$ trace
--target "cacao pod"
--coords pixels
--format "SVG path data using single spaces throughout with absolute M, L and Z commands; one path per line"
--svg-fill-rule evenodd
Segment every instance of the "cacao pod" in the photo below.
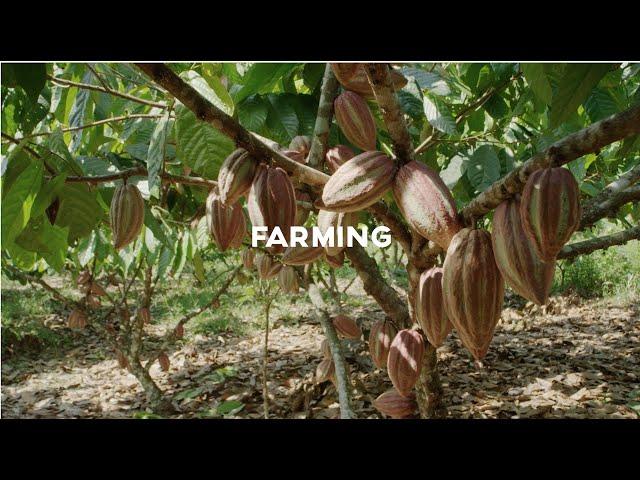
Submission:
M 334 113 L 336 121 L 346 138 L 352 143 L 364 151 L 373 151 L 376 147 L 376 125 L 372 114 L 366 101 L 359 94 L 349 91 L 345 91 L 338 96 L 334 102 Z
M 345 256 L 344 252 L 340 252 L 339 254 L 333 256 L 327 255 L 325 253 L 325 259 L 330 267 L 336 269 L 342 267 L 344 263 L 345 257 Z
M 374 363 L 378 368 L 383 369 L 387 367 L 388 356 L 391 344 L 398 332 L 392 321 L 386 320 L 377 322 L 372 325 L 369 335 L 369 349 L 371 357 Z
M 452 328 L 445 311 L 442 287 L 443 269 L 439 267 L 434 267 L 423 272 L 420 277 L 416 294 L 416 302 L 415 309 L 418 322 L 430 343 L 436 347 L 441 346 Z
M 309 216 L 311 210 L 302 206 L 301 206 L 299 202 L 303 202 L 312 205 L 312 200 L 309 194 L 306 192 L 296 189 L 295 192 L 296 201 L 297 201 L 295 224 L 301 226 L 305 223 Z
M 357 227 L 358 221 L 358 214 L 354 212 L 341 213 L 324 210 L 319 210 L 317 220 L 317 225 L 323 236 L 327 233 L 330 228 L 333 228 L 334 234 L 329 236 L 328 244 L 324 248 L 328 256 L 334 256 L 344 251 L 346 247 L 347 231 L 349 226 Z M 341 242 L 344 246 L 338 246 Z M 334 246 L 330 246 L 332 242 Z
M 220 168 L 218 176 L 218 189 L 221 201 L 226 205 L 231 205 L 237 202 L 241 196 L 246 194 L 249 190 L 255 175 L 258 164 L 256 160 L 244 149 L 238 148 L 226 158 Z
M 418 406 L 413 392 L 410 392 L 408 396 L 402 396 L 394 389 L 390 389 L 376 398 L 373 403 L 374 407 L 383 414 L 395 419 L 407 418 L 413 415 L 417 409 Z
M 324 252 L 324 248 L 320 246 L 315 247 L 311 246 L 312 233 L 312 229 L 307 229 L 307 239 L 306 241 L 309 246 L 306 247 L 299 245 L 287 247 L 282 257 L 282 263 L 289 265 L 304 265 L 312 263 L 322 256 Z
M 100 307 L 101 303 L 99 299 L 95 296 L 91 295 L 86 296 L 87 304 L 87 305 L 91 307 L 92 308 L 96 308 Z
M 261 164 L 258 169 L 247 198 L 247 205 L 250 219 L 253 226 L 267 226 L 267 237 L 275 227 L 280 227 L 287 241 L 291 227 L 295 224 L 296 214 L 296 199 L 293 184 L 285 171 L 278 167 L 274 168 Z M 271 253 L 280 253 L 285 249 L 280 245 L 273 245 Z
M 255 262 L 259 278 L 265 280 L 273 278 L 277 275 L 282 267 L 282 264 L 269 255 L 260 251 L 256 256 Z
M 247 249 L 243 250 L 241 255 L 242 257 L 242 261 L 245 268 L 249 270 L 253 269 L 255 265 L 255 251 L 249 248 L 245 248 Z
M 364 68 L 365 64 L 332 64 L 333 70 L 336 77 L 345 89 L 355 92 L 368 99 L 375 99 L 374 94 L 365 72 Z M 390 73 L 392 84 L 395 90 L 400 90 L 408 83 L 407 79 L 395 69 L 390 68 Z M 350 67 L 350 65 L 358 65 L 358 67 Z M 339 67 L 333 67 L 333 65 L 339 65 Z
M 436 172 L 420 162 L 411 161 L 401 167 L 398 172 L 393 183 L 393 190 L 394 198 L 405 219 L 421 236 L 436 243 L 446 250 L 452 238 L 462 227 L 459 221 L 455 203 L 450 191 Z
M 316 369 L 315 381 L 319 384 L 333 379 L 335 376 L 335 365 L 332 358 L 325 358 L 321 360 Z
M 443 268 L 443 281 L 442 285 L 445 308 L 449 320 L 457 331 L 462 343 L 471 353 L 476 360 L 481 360 L 486 354 L 500 316 L 504 295 L 504 282 L 494 258 L 490 235 L 485 230 L 464 228 L 454 236 L 448 249 Z
M 301 153 L 304 160 L 300 163 L 306 163 L 306 158 L 310 151 L 311 145 L 311 137 L 307 136 L 295 136 L 291 141 L 289 146 L 289 150 Z
M 520 206 L 523 226 L 533 245 L 541 259 L 545 261 L 554 261 L 557 255 L 579 225 L 582 211 L 580 203 L 580 194 L 578 184 L 569 170 L 564 168 L 548 168 L 533 172 L 527 181 L 523 190 Z
M 126 369 L 129 367 L 129 363 L 127 359 L 123 353 L 119 350 L 116 350 L 116 356 L 118 364 L 120 368 Z
M 206 211 L 207 225 L 209 233 L 219 250 L 223 252 L 227 250 L 237 238 L 238 230 L 246 227 L 241 205 L 237 203 L 231 206 L 225 205 L 222 201 L 217 189 L 213 189 L 208 196 L 206 200 Z
M 355 76 L 361 71 L 364 75 L 363 65 L 360 63 L 330 63 L 331 67 L 334 74 L 339 83 L 346 88 Z
M 87 324 L 87 319 L 86 315 L 82 310 L 78 309 L 73 309 L 68 318 L 67 325 L 69 328 L 76 329 L 84 329 Z
M 338 334 L 343 337 L 349 339 L 359 339 L 362 335 L 362 331 L 354 319 L 346 315 L 339 314 L 332 319 L 333 326 Z
M 174 335 L 176 339 L 180 339 L 183 338 L 184 334 L 184 327 L 182 323 L 178 323 L 174 329 Z
M 281 289 L 284 293 L 291 294 L 297 294 L 299 290 L 298 274 L 292 266 L 284 265 L 280 270 L 278 274 L 278 283 Z
M 555 261 L 545 262 L 540 258 L 526 233 L 522 224 L 519 197 L 502 202 L 496 209 L 493 218 L 492 241 L 493 251 L 497 266 L 507 284 L 519 295 L 539 305 L 544 305 L 547 301 L 552 286 L 555 268 Z
M 379 200 L 391 186 L 396 172 L 395 162 L 385 154 L 375 151 L 368 151 L 354 157 L 338 168 L 330 177 L 323 189 L 322 195 L 323 209 L 341 212 L 352 212 L 364 209 Z
M 128 184 L 117 186 L 112 198 L 110 209 L 110 221 L 114 245 L 114 249 L 118 250 L 124 247 L 133 241 L 137 237 L 141 230 L 144 218 L 144 202 L 139 190 L 135 185 Z
M 151 316 L 150 311 L 147 307 L 143 307 L 138 310 L 138 314 L 140 318 L 143 322 L 143 324 L 150 324 L 151 322 Z
M 291 159 L 299 163 L 304 164 L 306 163 L 306 159 L 305 155 L 301 152 L 293 150 L 286 149 L 281 151 L 282 154 Z
M 348 146 L 342 145 L 337 145 L 337 146 L 330 148 L 327 152 L 325 156 L 325 161 L 327 165 L 328 169 L 331 173 L 335 172 L 341 165 L 355 156 L 355 154 Z
M 83 285 L 87 283 L 91 278 L 91 273 L 87 270 L 82 270 L 78 276 L 76 281 L 77 285 Z
M 400 395 L 407 397 L 410 395 L 412 389 L 420 376 L 425 349 L 422 336 L 418 331 L 405 329 L 406 330 L 400 330 L 393 340 L 390 346 L 387 362 L 387 371 L 393 385 Z
M 161 352 L 158 356 L 158 361 L 160 366 L 163 371 L 168 371 L 170 367 L 170 362 L 169 358 L 165 352 Z
M 91 281 L 89 290 L 91 294 L 98 296 L 103 296 L 107 295 L 107 294 L 105 290 L 101 285 L 96 282 L 92 282 Z
M 242 209 L 241 208 L 242 216 L 242 221 L 237 231 L 228 248 L 234 249 L 238 249 L 244 247 L 243 243 L 246 236 L 247 235 L 246 218 Z
M 324 358 L 332 358 L 332 355 L 329 343 L 327 339 L 325 337 L 321 343 L 321 351 L 323 355 Z

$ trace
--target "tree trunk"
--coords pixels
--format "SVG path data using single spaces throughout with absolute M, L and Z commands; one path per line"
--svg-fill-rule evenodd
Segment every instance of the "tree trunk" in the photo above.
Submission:
M 130 354 L 127 358 L 129 362 L 129 371 L 135 376 L 142 386 L 146 394 L 148 402 L 154 412 L 163 415 L 171 414 L 176 412 L 170 400 L 166 397 L 162 391 L 154 381 L 149 373 L 138 360 L 134 360 Z

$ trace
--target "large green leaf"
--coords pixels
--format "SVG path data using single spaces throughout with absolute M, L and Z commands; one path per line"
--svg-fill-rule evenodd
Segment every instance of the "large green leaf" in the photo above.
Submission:
M 32 163 L 19 175 L 3 197 L 1 207 L 2 243 L 5 247 L 14 240 L 27 224 L 30 218 L 32 206 L 35 200 L 41 185 L 43 176 L 43 163 L 39 161 Z
M 603 88 L 597 87 L 593 91 L 587 100 L 585 101 L 584 106 L 591 122 L 596 122 L 612 115 L 618 112 L 618 106 L 615 100 L 609 91 Z
M 166 139 L 169 125 L 169 113 L 167 110 L 157 124 L 150 141 L 147 157 L 148 181 L 148 187 L 151 196 L 159 198 L 161 181 L 160 177 L 160 173 L 164 164 Z
M 104 213 L 97 199 L 97 191 L 83 184 L 66 184 L 59 190 L 60 205 L 56 221 L 56 225 L 62 227 L 69 227 L 69 242 L 82 237 L 89 235 L 96 226 L 103 218 Z
M 69 119 L 68 123 L 70 127 L 77 127 L 83 125 L 85 122 L 87 111 L 89 107 L 89 102 L 91 98 L 91 91 L 87 89 L 80 89 L 77 93 L 72 107 L 69 114 Z M 69 148 L 71 152 L 76 152 L 80 145 L 84 133 L 84 129 L 70 132 L 71 140 Z M 85 73 L 82 82 L 89 84 L 93 82 L 93 77 L 90 71 Z
M 456 133 L 456 126 L 455 121 L 446 107 L 443 102 L 431 98 L 427 95 L 425 95 L 423 101 L 424 112 L 427 119 L 432 126 L 443 133 L 452 134 Z
M 475 150 L 471 156 L 468 163 L 466 173 L 469 180 L 476 193 L 483 191 L 487 188 L 494 182 L 500 178 L 500 161 L 493 147 L 489 145 L 482 145 Z
M 242 78 L 243 87 L 235 94 L 235 99 L 236 103 L 240 103 L 245 98 L 255 93 L 267 93 L 272 91 L 277 82 L 291 70 L 296 67 L 296 64 L 284 63 L 256 63 L 251 66 Z
M 48 181 L 44 181 L 37 195 L 32 207 L 31 214 L 31 218 L 36 218 L 42 215 L 52 202 L 57 194 L 63 186 L 66 178 L 66 174 L 60 174 Z
M 39 217 L 41 218 L 31 220 L 28 225 L 23 231 L 15 240 L 16 244 L 25 250 L 35 252 L 43 257 L 51 267 L 58 271 L 62 269 L 66 255 L 67 247 L 68 228 L 62 228 L 58 226 L 52 226 L 46 217 Z
M 535 95 L 548 105 L 550 105 L 552 101 L 552 87 L 547 77 L 544 64 L 536 63 L 522 63 L 520 66 L 523 72 L 524 76 Z
M 180 77 L 186 81 L 204 97 L 215 106 L 229 115 L 233 115 L 234 109 L 234 102 L 224 86 L 216 76 L 209 76 L 206 80 L 195 71 L 190 70 L 181 73 Z
M 468 158 L 459 155 L 455 155 L 457 156 L 452 157 L 447 167 L 443 169 L 440 173 L 442 179 L 449 189 L 453 189 L 460 179 L 465 174 L 467 167 Z
M 259 95 L 253 95 L 245 100 L 238 108 L 238 118 L 242 126 L 251 131 L 258 132 L 263 131 L 266 121 L 270 106 L 268 101 L 263 97 Z
M 32 103 L 36 103 L 41 92 L 45 85 L 46 77 L 46 64 L 42 63 L 24 63 L 16 64 L 6 63 L 2 65 L 2 84 L 9 87 L 20 86 L 25 92 Z
M 267 126 L 277 142 L 283 144 L 288 143 L 293 137 L 297 135 L 300 126 L 298 117 L 294 106 L 292 100 L 293 95 L 289 94 L 271 94 L 266 97 L 270 106 L 266 122 Z

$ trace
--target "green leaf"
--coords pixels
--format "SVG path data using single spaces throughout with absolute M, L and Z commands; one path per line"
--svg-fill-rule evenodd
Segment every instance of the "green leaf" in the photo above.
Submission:
M 456 124 L 448 109 L 442 102 L 438 102 L 437 100 L 429 98 L 429 96 L 425 95 L 423 101 L 424 112 L 427 119 L 432 126 L 443 133 L 452 134 L 456 133 Z
M 302 76 L 304 84 L 309 90 L 313 91 L 319 86 L 324 74 L 326 64 L 322 63 L 308 63 L 304 65 Z
M 30 101 L 34 104 L 37 102 L 39 96 L 45 85 L 46 77 L 46 64 L 42 63 L 31 63 L 9 64 L 2 64 L 2 84 L 11 87 L 20 86 L 25 92 Z
M 244 408 L 244 404 L 242 402 L 234 400 L 229 401 L 225 401 L 217 406 L 217 413 L 221 415 L 230 414 L 234 414 L 240 412 Z
M 501 119 L 508 113 L 509 109 L 504 99 L 499 95 L 494 95 L 485 103 L 484 108 L 495 120 Z
M 67 175 L 64 173 L 56 176 L 50 180 L 43 182 L 43 183 L 37 195 L 31 210 L 31 217 L 34 218 L 38 217 L 44 213 L 45 211 L 53 201 L 55 197 L 64 184 Z
M 291 100 L 293 96 L 289 94 L 271 94 L 266 97 L 270 106 L 266 122 L 267 126 L 274 135 L 276 141 L 283 144 L 289 143 L 292 138 L 297 135 L 299 127 L 299 120 Z
M 258 95 L 254 95 L 246 99 L 238 108 L 238 117 L 242 126 L 251 131 L 258 132 L 263 131 L 266 121 L 270 106 L 266 99 Z
M 611 68 L 611 64 L 568 64 L 553 97 L 550 110 L 550 123 L 552 128 L 555 128 L 575 113 L 577 109 L 589 96 L 591 92 L 601 79 Z
M 69 242 L 82 237 L 89 235 L 91 232 L 102 219 L 104 213 L 100 205 L 97 200 L 97 191 L 83 184 L 66 184 L 59 190 L 60 205 L 56 221 L 56 225 L 63 227 L 69 227 Z
M 251 66 L 242 78 L 243 82 L 243 86 L 235 95 L 235 99 L 236 103 L 240 103 L 245 98 L 255 93 L 266 93 L 271 92 L 274 87 L 282 77 L 286 75 L 289 71 L 296 67 L 296 64 L 286 63 L 256 63 Z
M 434 72 L 429 72 L 415 68 L 403 67 L 400 72 L 410 81 L 413 79 L 418 85 L 420 89 L 427 90 L 431 95 L 445 96 L 449 95 L 451 92 L 450 88 L 444 79 L 438 74 Z
M 205 281 L 205 273 L 203 261 L 199 251 L 196 251 L 193 256 L 194 275 L 202 285 Z
M 60 272 L 64 264 L 67 248 L 68 229 L 56 226 L 52 226 L 46 218 L 42 217 L 29 223 L 29 226 L 16 239 L 16 243 L 26 250 L 35 252 L 41 255 L 51 267 Z
M 552 101 L 552 88 L 545 71 L 545 65 L 539 63 L 535 64 L 527 63 L 521 63 L 520 66 L 523 72 L 525 78 L 536 96 L 548 105 L 550 105 Z
M 167 109 L 157 124 L 151 137 L 147 156 L 148 184 L 150 195 L 159 199 L 160 191 L 160 186 L 161 182 L 160 175 L 164 162 L 165 156 L 165 147 L 169 123 L 169 113 Z
M 6 246 L 14 240 L 27 224 L 30 218 L 32 206 L 42 183 L 43 171 L 43 163 L 39 161 L 30 164 L 17 178 L 13 184 L 3 197 L 1 208 L 2 244 Z
M 457 183 L 466 171 L 467 167 L 468 158 L 458 155 L 454 155 L 456 156 L 452 157 L 447 167 L 440 172 L 440 176 L 448 188 L 452 189 Z
M 85 122 L 85 118 L 90 98 L 91 98 L 91 91 L 87 89 L 80 89 L 77 93 L 73 105 L 69 114 L 69 119 L 68 123 L 70 127 L 77 127 L 83 125 Z M 78 130 L 70 133 L 72 139 L 69 147 L 72 152 L 76 152 L 81 142 L 84 130 Z M 83 76 L 83 83 L 91 84 L 93 80 L 93 77 L 90 71 Z
M 232 116 L 234 111 L 234 102 L 219 78 L 215 76 L 209 76 L 206 80 L 195 71 L 190 70 L 181 73 L 180 77 L 187 82 L 211 103 L 228 115 Z
M 618 107 L 615 100 L 608 90 L 598 87 L 596 87 L 584 104 L 585 109 L 591 122 L 596 122 L 612 115 L 618 112 Z
M 475 150 L 469 159 L 466 173 L 469 180 L 476 193 L 483 191 L 487 188 L 494 182 L 500 178 L 500 161 L 493 147 L 489 145 L 482 145 Z
M 99 242 L 99 237 L 95 230 L 94 230 L 88 238 L 82 239 L 79 243 L 78 260 L 81 267 L 84 267 L 91 261 L 95 254 L 97 246 Z
M 49 161 L 57 167 L 60 172 L 66 171 L 82 177 L 84 173 L 82 169 L 74 159 L 71 154 L 65 142 L 63 133 L 60 127 L 59 127 L 49 135 L 45 144 L 45 148 L 51 151 L 45 155 L 45 160 Z

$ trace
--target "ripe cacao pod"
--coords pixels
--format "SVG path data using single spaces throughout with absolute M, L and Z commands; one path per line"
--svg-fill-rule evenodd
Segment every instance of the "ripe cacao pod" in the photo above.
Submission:
M 505 281 L 519 295 L 539 305 L 544 305 L 547 301 L 552 286 L 556 261 L 544 261 L 540 258 L 526 233 L 522 224 L 519 197 L 502 202 L 496 209 L 493 216 L 492 241 L 493 250 L 496 263 Z
M 311 137 L 307 136 L 295 136 L 291 141 L 289 146 L 289 150 L 297 152 L 301 154 L 304 160 L 304 161 L 300 163 L 306 163 L 306 158 L 310 151 L 311 145 Z
M 323 358 L 318 365 L 316 369 L 315 381 L 319 384 L 333 379 L 335 376 L 335 365 L 332 358 Z
M 335 256 L 346 249 L 347 230 L 349 226 L 357 227 L 358 219 L 358 214 L 354 212 L 343 213 L 324 210 L 319 210 L 317 220 L 317 225 L 323 236 L 324 236 L 332 226 L 334 234 L 329 237 L 328 245 L 324 247 L 327 255 Z M 333 241 L 334 246 L 328 246 Z M 345 246 L 338 246 L 340 242 Z
M 323 189 L 322 196 L 323 209 L 332 211 L 345 212 L 352 212 L 364 209 L 379 200 L 391 186 L 396 172 L 395 162 L 389 157 L 381 152 L 373 151 L 368 151 L 354 157 L 338 168 L 330 177 Z
M 184 334 L 184 327 L 182 323 L 178 323 L 174 329 L 174 335 L 176 339 L 180 339 L 183 338 Z
M 90 293 L 96 296 L 103 296 L 107 295 L 106 291 L 105 290 L 99 283 L 95 282 L 91 282 L 90 285 L 89 289 Z
M 255 265 L 255 252 L 253 249 L 247 248 L 243 250 L 241 255 L 242 257 L 242 261 L 245 268 L 249 270 L 253 269 Z
M 311 211 L 310 209 L 300 205 L 301 204 L 297 202 L 303 202 L 308 204 L 312 207 L 312 200 L 309 194 L 306 192 L 296 189 L 295 192 L 296 202 L 297 200 L 295 224 L 301 226 L 305 223 L 308 218 Z
M 329 343 L 327 339 L 325 337 L 321 343 L 321 351 L 323 355 L 324 358 L 332 358 L 332 355 Z
M 170 367 L 170 362 L 169 358 L 165 352 L 161 352 L 158 356 L 158 361 L 160 366 L 163 371 L 168 371 Z
M 141 230 L 144 218 L 144 202 L 139 190 L 135 185 L 128 184 L 117 186 L 112 198 L 110 209 L 110 221 L 114 245 L 114 249 L 118 250 L 124 247 L 133 241 L 137 237 Z
M 339 254 L 332 256 L 325 254 L 325 259 L 330 267 L 336 269 L 342 267 L 344 263 L 345 257 L 345 256 L 344 252 L 340 252 Z
M 436 243 L 446 250 L 452 238 L 462 227 L 459 221 L 455 203 L 450 191 L 436 172 L 420 162 L 412 161 L 400 167 L 393 183 L 393 190 L 394 198 L 405 219 L 421 236 Z
M 377 367 L 383 369 L 387 367 L 388 356 L 391 344 L 398 332 L 396 328 L 392 322 L 388 320 L 384 320 L 376 322 L 372 326 L 369 335 L 369 349 L 372 360 Z
M 364 70 L 362 70 L 363 65 L 360 63 L 331 63 L 330 65 L 335 76 L 338 81 L 342 86 L 347 87 L 352 79 L 361 72 L 364 74 Z
M 282 264 L 276 260 L 268 254 L 261 252 L 259 252 L 256 256 L 255 262 L 259 278 L 266 280 L 273 278 L 277 275 L 282 267 Z
M 354 319 L 346 315 L 340 314 L 332 319 L 333 326 L 338 334 L 343 337 L 349 339 L 359 339 L 362 335 L 362 331 Z
M 504 282 L 494 258 L 490 235 L 485 230 L 464 228 L 454 236 L 449 246 L 443 267 L 443 281 L 442 285 L 445 308 L 449 320 L 458 333 L 460 339 L 476 360 L 481 360 L 486 354 L 500 316 L 504 295 Z
M 298 275 L 294 268 L 285 264 L 280 270 L 278 274 L 278 283 L 282 291 L 287 294 L 297 294 L 299 290 L 299 286 Z
M 118 364 L 120 368 L 126 369 L 129 367 L 129 363 L 127 359 L 123 353 L 119 350 L 116 350 L 116 356 Z
M 207 225 L 209 233 L 219 250 L 223 252 L 230 248 L 233 242 L 237 239 L 238 231 L 246 227 L 241 205 L 237 203 L 233 205 L 225 205 L 222 201 L 217 189 L 213 189 L 208 196 L 206 200 L 206 211 Z
M 355 156 L 355 154 L 348 146 L 342 145 L 337 145 L 337 146 L 330 148 L 327 152 L 325 156 L 325 161 L 327 165 L 328 169 L 331 173 L 335 172 L 340 166 Z
M 376 137 L 377 133 L 376 128 L 375 121 L 367 103 L 361 96 L 356 93 L 349 91 L 345 91 L 338 96 L 334 102 L 334 113 L 336 121 L 343 133 L 349 141 L 364 151 L 373 151 L 376 147 Z
M 394 389 L 390 389 L 376 398 L 373 403 L 374 407 L 383 414 L 395 419 L 407 418 L 413 415 L 417 409 L 418 406 L 413 392 L 410 392 L 408 396 L 402 396 Z
M 291 159 L 299 163 L 304 164 L 306 163 L 306 159 L 305 155 L 301 152 L 293 150 L 287 149 L 281 151 L 282 154 Z
M 282 262 L 286 265 L 304 265 L 312 263 L 322 256 L 324 252 L 323 246 L 311 247 L 312 229 L 307 229 L 307 247 L 299 245 L 287 247 L 282 257 Z
M 226 205 L 231 205 L 237 202 L 241 196 L 246 194 L 249 190 L 255 175 L 258 163 L 245 149 L 238 148 L 226 158 L 220 168 L 218 176 L 218 189 L 221 201 Z
M 285 171 L 278 167 L 274 168 L 261 164 L 258 169 L 247 198 L 247 205 L 250 219 L 253 226 L 267 226 L 267 237 L 275 227 L 280 227 L 287 241 L 291 226 L 295 225 L 296 213 L 296 199 L 293 184 Z M 285 249 L 280 245 L 274 245 L 271 253 L 280 253 Z
M 87 303 L 87 305 L 92 308 L 96 308 L 100 307 L 101 303 L 98 297 L 97 297 L 93 295 L 89 295 L 86 297 Z
M 68 318 L 67 325 L 69 328 L 76 329 L 82 329 L 86 327 L 87 323 L 87 318 L 85 313 L 81 310 L 76 308 L 77 309 L 73 309 Z
M 365 64 L 331 64 L 335 75 L 345 89 L 355 92 L 367 99 L 371 99 L 375 98 L 372 88 L 369 82 L 364 69 Z M 406 85 L 408 81 L 401 73 L 394 69 L 390 68 L 390 74 L 394 90 L 400 90 Z M 336 65 L 339 67 L 334 67 Z M 356 65 L 356 67 L 351 66 Z
M 143 307 L 138 310 L 138 314 L 140 318 L 143 322 L 145 324 L 150 324 L 151 322 L 151 316 L 150 311 L 147 307 Z
M 580 203 L 580 194 L 578 184 L 569 170 L 564 168 L 548 168 L 533 172 L 527 181 L 523 190 L 520 207 L 524 229 L 541 259 L 545 261 L 554 261 L 557 255 L 579 225 L 582 211 Z
M 416 294 L 416 302 L 415 309 L 418 322 L 431 344 L 436 347 L 441 346 L 452 328 L 445 311 L 442 287 L 443 269 L 439 267 L 434 267 L 423 272 L 420 277 Z
M 232 240 L 229 246 L 230 249 L 238 249 L 244 247 L 243 243 L 247 233 L 246 218 L 242 209 L 241 210 L 242 221 L 240 224 L 236 232 L 236 234 Z
M 407 397 L 410 395 L 412 389 L 420 376 L 425 349 L 423 339 L 420 333 L 414 330 L 400 330 L 392 342 L 389 351 L 387 363 L 387 370 L 392 383 L 400 395 Z

